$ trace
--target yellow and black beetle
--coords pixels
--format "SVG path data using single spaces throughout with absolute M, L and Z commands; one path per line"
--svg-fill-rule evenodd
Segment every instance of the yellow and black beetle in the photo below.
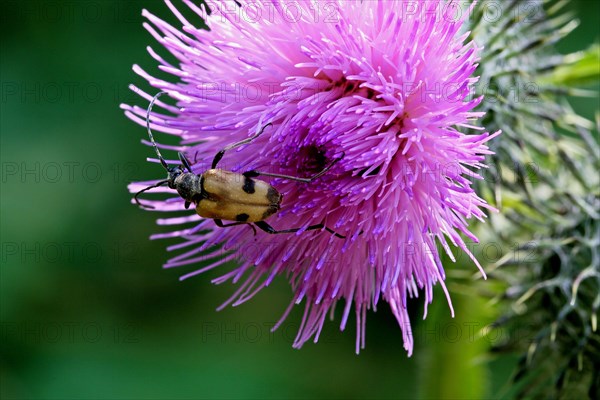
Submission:
M 318 173 L 309 178 L 303 178 L 279 174 L 269 173 L 252 170 L 240 174 L 217 168 L 218 163 L 222 158 L 225 152 L 250 142 L 259 136 L 270 124 L 263 126 L 261 130 L 253 136 L 238 142 L 229 145 L 215 155 L 210 169 L 201 174 L 195 174 L 192 169 L 188 160 L 183 153 L 178 153 L 181 165 L 170 167 L 163 158 L 154 140 L 150 126 L 150 113 L 155 102 L 164 92 L 159 92 L 152 99 L 147 110 L 146 119 L 148 135 L 161 163 L 168 173 L 168 178 L 153 185 L 145 188 L 136 193 L 134 198 L 138 205 L 148 208 L 152 208 L 140 202 L 138 198 L 140 194 L 149 190 L 166 184 L 169 188 L 177 190 L 178 194 L 185 200 L 185 209 L 189 208 L 192 203 L 196 205 L 196 213 L 202 217 L 213 219 L 216 225 L 220 227 L 228 227 L 252 223 L 263 231 L 272 234 L 296 232 L 303 228 L 296 228 L 281 230 L 276 230 L 263 220 L 279 211 L 283 196 L 272 186 L 266 182 L 252 178 L 263 176 L 282 178 L 307 183 L 325 174 L 341 157 L 335 160 L 328 166 Z M 305 230 L 313 230 L 324 229 L 340 238 L 346 238 L 322 224 L 309 225 Z M 229 224 L 223 224 L 222 220 L 235 221 Z

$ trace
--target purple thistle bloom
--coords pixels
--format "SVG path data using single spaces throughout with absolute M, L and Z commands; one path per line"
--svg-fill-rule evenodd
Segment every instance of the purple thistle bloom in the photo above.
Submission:
M 181 237 L 184 241 L 168 250 L 186 249 L 164 266 L 168 268 L 208 261 L 209 265 L 181 277 L 187 278 L 237 259 L 241 264 L 213 282 L 244 281 L 224 306 L 242 304 L 282 273 L 288 277 L 295 293 L 278 326 L 296 303 L 305 302 L 305 312 L 293 347 L 299 347 L 313 336 L 316 342 L 326 317 L 340 299 L 345 300 L 340 329 L 344 329 L 354 302 L 357 332 L 356 351 L 364 347 L 366 310 L 375 308 L 381 298 L 388 302 L 403 331 L 404 347 L 410 356 L 414 347 L 407 309 L 407 296 L 416 298 L 422 289 L 425 293 L 425 315 L 433 294 L 433 286 L 439 281 L 450 300 L 444 283 L 445 275 L 436 244 L 436 239 L 453 261 L 450 243 L 468 254 L 481 270 L 460 234 L 475 242 L 477 238 L 467 228 L 467 218 L 484 219 L 483 208 L 492 208 L 472 190 L 470 178 L 481 178 L 476 171 L 484 166 L 485 155 L 491 153 L 485 143 L 497 134 L 465 135 L 455 127 L 471 128 L 482 113 L 471 111 L 483 100 L 470 98 L 479 48 L 460 30 L 470 10 L 449 14 L 446 2 L 416 2 L 410 10 L 403 1 L 254 1 L 240 8 L 233 1 L 209 2 L 211 15 L 187 0 L 183 2 L 205 20 L 211 31 L 196 28 L 167 0 L 167 4 L 184 26 L 180 31 L 146 11 L 142 13 L 151 23 L 144 26 L 180 63 L 174 66 L 149 48 L 160 69 L 177 77 L 175 84 L 155 78 L 135 65 L 133 70 L 176 100 L 178 107 L 155 103 L 175 116 L 152 112 L 151 129 L 180 137 L 182 147 L 158 146 L 163 149 L 184 151 L 197 174 L 207 170 L 214 155 L 228 144 L 250 137 L 270 122 L 264 133 L 249 144 L 226 153 L 219 167 L 236 172 L 255 170 L 305 177 L 316 174 L 336 159 L 342 157 L 325 175 L 310 183 L 265 178 L 284 195 L 280 212 L 267 220 L 277 230 L 322 224 L 347 238 L 342 240 L 324 229 L 272 236 L 247 224 L 223 229 L 195 214 L 157 220 L 160 225 L 183 225 L 177 230 L 153 238 Z M 183 200 L 168 188 L 155 189 L 173 195 L 166 201 L 148 201 L 159 211 L 183 211 Z M 129 118 L 145 126 L 146 108 L 123 106 Z M 131 184 L 133 193 L 157 181 Z M 136 89 L 147 101 L 153 96 Z

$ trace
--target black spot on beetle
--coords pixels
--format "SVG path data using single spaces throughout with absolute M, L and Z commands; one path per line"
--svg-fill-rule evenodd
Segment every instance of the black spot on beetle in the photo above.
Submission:
M 255 181 L 247 176 L 245 176 L 243 188 L 244 192 L 251 194 L 255 193 Z
M 267 200 L 272 204 L 279 204 L 281 200 L 281 196 L 277 190 L 272 187 L 268 188 L 267 196 Z
M 244 213 L 243 213 L 236 215 L 236 221 L 241 222 L 245 222 L 249 219 L 249 215 Z
M 267 210 L 263 213 L 262 218 L 263 220 L 274 214 L 278 212 L 280 207 L 277 205 L 272 205 L 267 208 Z

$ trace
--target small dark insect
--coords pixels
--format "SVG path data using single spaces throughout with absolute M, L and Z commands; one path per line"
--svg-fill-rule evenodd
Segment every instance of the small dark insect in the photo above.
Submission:
M 216 168 L 219 162 L 227 151 L 253 141 L 271 124 L 267 124 L 257 133 L 253 136 L 238 142 L 229 145 L 215 155 L 210 169 L 201 174 L 194 174 L 189 161 L 183 153 L 178 153 L 181 165 L 169 166 L 162 156 L 153 137 L 150 127 L 150 113 L 155 102 L 164 92 L 158 92 L 151 101 L 148 108 L 146 118 L 148 134 L 158 157 L 161 163 L 168 173 L 168 178 L 153 185 L 146 187 L 135 194 L 134 198 L 138 205 L 147 208 L 153 207 L 141 203 L 138 198 L 140 194 L 154 188 L 165 185 L 176 190 L 185 201 L 186 210 L 193 203 L 196 207 L 196 213 L 202 217 L 213 219 L 216 225 L 220 227 L 228 227 L 252 223 L 257 227 L 270 234 L 289 233 L 298 232 L 301 228 L 276 230 L 264 220 L 279 211 L 283 196 L 272 186 L 266 182 L 254 178 L 261 176 L 277 177 L 301 182 L 308 183 L 322 176 L 337 162 L 344 156 L 336 159 L 318 173 L 309 178 L 304 178 L 272 173 L 261 172 L 254 170 L 247 171 L 241 174 Z M 308 226 L 305 230 L 313 230 L 324 229 L 340 238 L 346 238 L 322 224 Z M 235 222 L 224 225 L 223 220 Z

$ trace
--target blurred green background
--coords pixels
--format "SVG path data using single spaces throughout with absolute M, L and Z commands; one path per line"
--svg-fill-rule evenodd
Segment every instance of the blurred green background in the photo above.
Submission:
M 271 334 L 269 328 L 278 320 L 292 296 L 284 278 L 246 304 L 216 313 L 215 309 L 233 293 L 233 285 L 213 286 L 209 281 L 226 270 L 222 269 L 180 283 L 177 277 L 195 268 L 164 270 L 160 267 L 168 257 L 164 247 L 177 241 L 148 241 L 149 234 L 169 230 L 155 225 L 156 215 L 131 206 L 126 184 L 133 180 L 162 178 L 162 170 L 143 161 L 152 151 L 139 143 L 145 136 L 144 129 L 127 120 L 119 108 L 120 103 L 147 105 L 127 89 L 129 83 L 149 88 L 130 68 L 135 63 L 154 73 L 155 63 L 146 52 L 145 46 L 161 49 L 142 27 L 141 8 L 146 8 L 172 22 L 173 17 L 161 1 L 26 1 L 3 1 L 1 19 L 1 124 L 1 325 L 0 386 L 2 398 L 78 399 L 149 398 L 496 398 L 506 386 L 516 357 L 490 358 L 485 351 L 496 336 L 477 339 L 476 333 L 498 315 L 493 304 L 478 299 L 466 288 L 454 287 L 453 299 L 458 318 L 451 319 L 443 294 L 438 292 L 427 320 L 422 322 L 422 299 L 412 302 L 415 355 L 408 359 L 403 349 L 401 333 L 385 302 L 380 303 L 377 313 L 368 313 L 366 349 L 358 356 L 354 354 L 355 331 L 352 322 L 344 333 L 338 332 L 339 320 L 327 322 L 320 342 L 295 351 L 291 346 L 302 314 L 298 306 L 279 330 Z M 559 48 L 564 53 L 586 48 L 598 38 L 599 2 L 582 0 L 569 3 L 583 23 Z M 597 98 L 574 101 L 578 111 L 589 118 L 598 107 Z

